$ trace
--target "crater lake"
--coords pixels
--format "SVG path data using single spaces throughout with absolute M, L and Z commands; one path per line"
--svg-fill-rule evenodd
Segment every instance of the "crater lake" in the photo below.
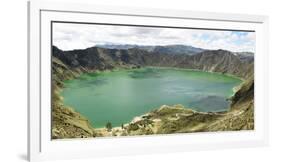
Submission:
M 210 112 L 215 112 L 228 110 L 230 101 L 226 100 L 233 95 L 233 88 L 239 85 L 242 81 L 238 78 L 222 74 L 198 71 L 182 69 L 149 67 L 145 68 L 126 70 L 119 70 L 99 72 L 88 74 L 83 74 L 78 78 L 64 82 L 64 87 L 61 93 L 63 97 L 64 105 L 69 106 L 73 108 L 87 118 L 95 128 L 105 127 L 107 122 L 111 122 L 114 127 L 130 122 L 135 116 L 139 116 L 162 106 L 163 105 L 173 105 L 180 104 L 187 108 L 190 108 L 197 111 Z

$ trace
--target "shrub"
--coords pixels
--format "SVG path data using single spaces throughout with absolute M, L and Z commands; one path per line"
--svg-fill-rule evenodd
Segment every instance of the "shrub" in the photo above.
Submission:
M 112 129 L 112 125 L 111 122 L 107 122 L 106 125 L 107 130 L 109 133 Z

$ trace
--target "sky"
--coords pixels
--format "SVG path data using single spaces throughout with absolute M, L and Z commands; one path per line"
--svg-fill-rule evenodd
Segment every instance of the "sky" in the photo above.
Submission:
M 186 45 L 207 49 L 223 49 L 235 52 L 255 52 L 255 32 L 233 31 L 210 30 L 194 29 L 163 28 L 155 27 L 124 26 L 110 25 L 85 24 L 65 23 L 53 23 L 53 45 L 54 45 L 63 50 L 83 49 L 97 45 L 106 44 L 123 44 L 146 45 L 173 45 L 177 44 Z

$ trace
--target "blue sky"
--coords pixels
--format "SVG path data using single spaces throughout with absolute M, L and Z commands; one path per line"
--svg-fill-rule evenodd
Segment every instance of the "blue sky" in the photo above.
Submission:
M 242 38 L 246 37 L 247 37 L 247 36 L 249 32 L 244 32 L 232 31 L 232 33 L 231 31 L 232 35 L 235 35 L 240 38 L 234 41 L 234 43 L 238 45 L 242 45 L 247 42 L 244 41 L 249 41 Z M 254 43 L 253 41 L 252 43 Z
M 255 52 L 255 32 L 226 31 L 216 30 L 181 29 L 171 28 L 161 28 L 124 26 L 102 25 L 81 24 L 61 23 L 53 23 L 53 44 L 64 50 L 82 49 L 94 46 L 97 44 L 103 44 L 107 43 L 116 44 L 127 44 L 150 45 L 163 45 L 180 44 L 209 49 L 223 49 L 235 52 L 242 52 L 244 51 Z

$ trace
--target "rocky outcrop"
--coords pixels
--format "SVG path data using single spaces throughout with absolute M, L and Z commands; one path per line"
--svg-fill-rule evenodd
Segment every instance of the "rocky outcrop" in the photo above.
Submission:
M 52 139 L 73 138 L 78 138 L 95 137 L 94 129 L 92 127 L 89 121 L 71 108 L 63 105 L 57 105 L 52 108 Z

